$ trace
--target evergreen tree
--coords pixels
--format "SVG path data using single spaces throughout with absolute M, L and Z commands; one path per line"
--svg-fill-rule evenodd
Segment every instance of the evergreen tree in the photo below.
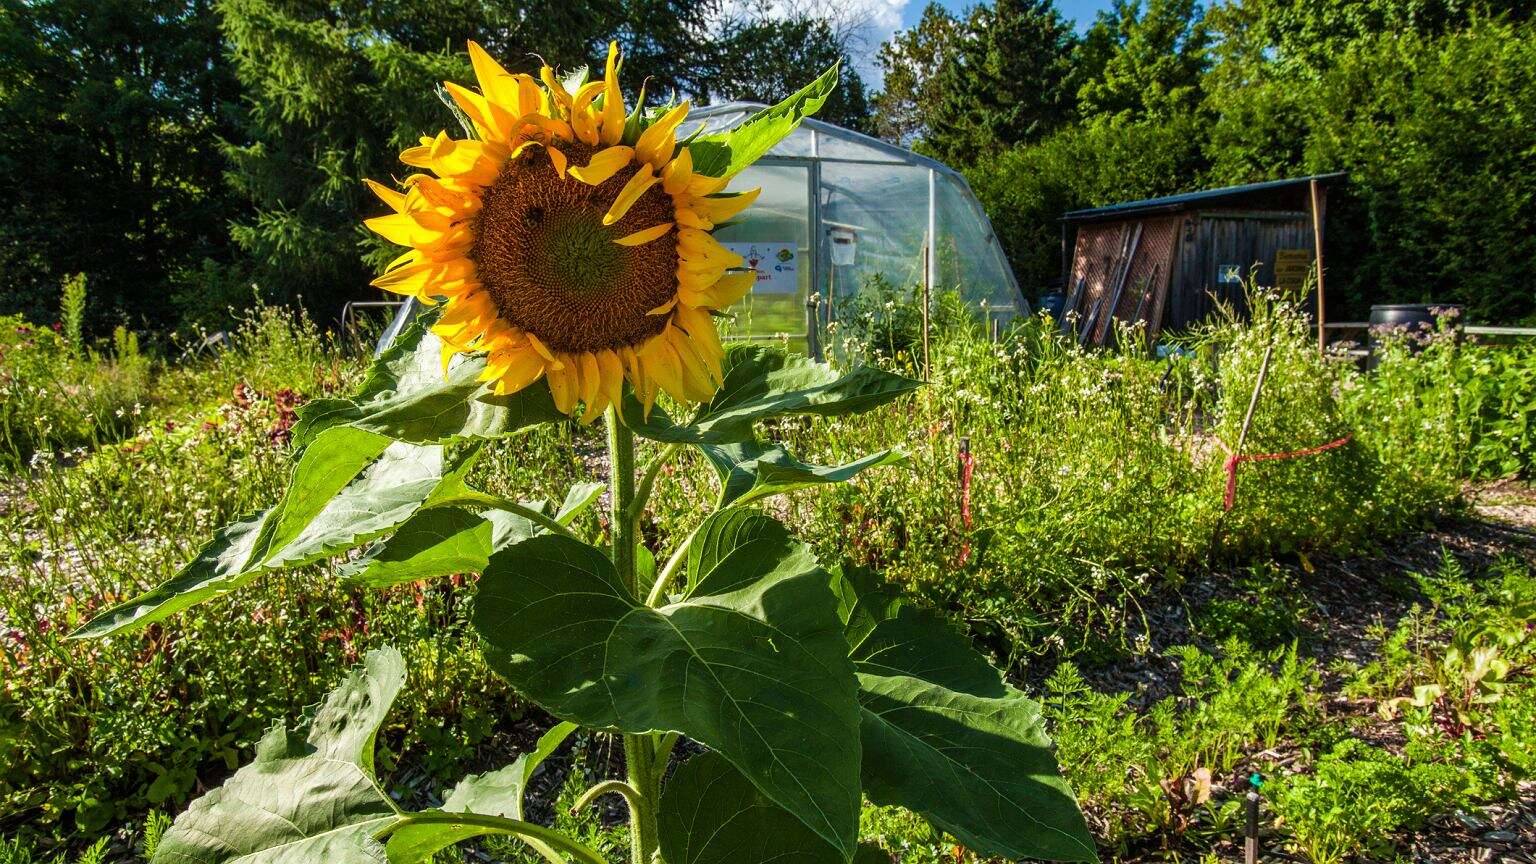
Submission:
M 940 98 L 939 72 L 949 60 L 960 37 L 961 23 L 946 9 L 934 1 L 925 7 L 919 22 L 914 27 L 897 33 L 878 50 L 877 61 L 882 71 L 883 89 L 874 99 L 874 126 L 877 134 L 894 143 L 909 145 L 926 134 L 930 118 Z
M 940 67 L 935 86 L 939 93 L 922 145 L 942 159 L 957 164 L 970 164 L 986 153 L 994 153 L 1020 142 L 1035 141 L 1067 121 L 1072 115 L 1073 98 L 1066 85 L 1071 79 L 1071 60 L 1076 42 L 1070 23 L 1063 19 L 1050 0 L 996 0 L 995 5 L 972 8 L 953 56 Z
M 0 313 L 20 312 L 40 321 L 54 321 L 63 277 L 85 272 L 90 288 L 87 328 L 98 333 L 115 321 L 160 327 L 172 324 L 167 284 L 192 278 L 204 262 L 227 258 L 226 222 L 238 207 L 224 186 L 217 140 L 232 133 L 224 110 L 235 94 L 235 83 L 221 54 L 212 0 L 0 0 L 0 171 L 11 180 L 0 207 L 0 271 L 4 276 Z

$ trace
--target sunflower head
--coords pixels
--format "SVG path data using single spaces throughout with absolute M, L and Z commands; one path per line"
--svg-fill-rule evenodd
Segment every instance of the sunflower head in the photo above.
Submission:
M 755 275 L 710 235 L 716 225 L 737 215 L 755 199 L 758 192 L 725 193 L 729 177 L 696 172 L 688 144 L 676 141 L 676 131 L 690 110 L 687 102 L 652 111 L 626 109 L 619 87 L 617 45 L 610 45 L 604 77 L 568 88 L 547 65 L 538 77 L 509 73 L 472 41 L 468 47 L 480 92 L 449 82 L 444 85 L 473 126 L 474 137 L 459 141 L 442 132 L 401 153 L 402 162 L 425 170 L 405 178 L 402 190 L 367 181 L 394 213 L 367 220 L 368 228 L 408 249 L 372 284 L 444 308 L 431 330 L 443 341 L 445 365 L 455 353 L 485 353 L 484 377 L 498 394 L 512 393 L 545 378 L 558 409 L 591 423 L 609 404 L 618 405 L 626 380 L 648 412 L 660 391 L 682 402 L 707 401 L 720 386 L 722 352 L 711 316 L 745 296 Z

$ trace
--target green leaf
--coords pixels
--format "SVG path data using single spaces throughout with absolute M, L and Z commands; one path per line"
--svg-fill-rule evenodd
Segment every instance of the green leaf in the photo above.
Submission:
M 493 546 L 493 524 L 486 516 L 458 507 L 440 507 L 418 512 L 399 527 L 395 534 L 377 543 L 358 558 L 339 568 L 339 575 L 356 584 L 377 588 L 459 573 L 477 572 L 485 566 Z M 531 524 L 519 517 L 508 517 L 520 523 Z
M 1094 845 L 1071 791 L 1059 774 L 1037 704 L 1007 685 L 1000 674 L 938 615 L 882 595 L 857 574 L 847 574 L 839 592 L 859 681 L 864 755 L 862 775 L 866 795 L 876 804 L 902 806 L 919 813 L 981 855 L 1068 861 L 1097 861 Z
M 292 434 L 295 447 L 304 447 L 324 430 L 347 425 L 399 441 L 421 444 L 439 444 L 462 438 L 504 438 L 540 424 L 567 419 L 555 407 L 547 385 L 543 380 L 512 394 L 497 397 L 479 377 L 487 362 L 483 355 L 457 355 L 445 376 L 441 363 L 441 340 L 427 329 L 437 316 L 435 310 L 424 313 L 377 359 L 358 395 L 350 399 L 318 399 L 301 408 Z
M 688 145 L 695 172 L 714 177 L 731 177 L 750 166 L 798 127 L 802 119 L 815 114 L 836 89 L 840 71 L 840 63 L 836 63 L 811 83 L 776 105 L 759 111 L 742 124 L 728 131 L 694 138 Z
M 439 812 L 447 814 L 470 813 L 523 821 L 523 801 L 528 782 L 542 763 L 578 727 L 572 723 L 560 723 L 541 736 L 534 750 L 520 755 L 514 762 L 496 771 L 470 776 L 459 782 L 446 798 Z M 422 860 L 442 849 L 467 839 L 488 833 L 475 824 L 447 825 L 440 822 L 405 824 L 389 836 L 388 850 L 392 864 Z M 530 836 L 523 839 L 536 847 L 545 843 L 540 837 Z
M 386 437 L 344 426 L 322 432 L 302 453 L 283 496 L 274 507 L 221 529 L 190 563 L 161 585 L 102 613 L 72 634 L 73 638 L 97 637 L 137 628 L 243 586 L 265 572 L 311 563 L 356 547 L 396 529 L 438 491 L 460 488 L 463 474 L 478 454 L 477 448 L 461 451 L 446 465 L 443 448 L 392 442 Z
M 832 864 L 843 864 L 844 856 L 796 818 L 762 794 L 725 759 L 711 752 L 692 758 L 675 770 L 663 793 L 658 814 L 658 831 L 662 857 L 669 864 Z
M 767 795 L 847 856 L 852 854 L 860 804 L 858 714 L 852 670 L 827 577 L 801 545 L 784 559 L 734 553 L 727 539 L 712 548 L 708 572 L 690 572 L 691 593 L 680 600 L 652 610 L 634 598 L 602 551 L 562 536 L 543 535 L 494 554 L 481 578 L 472 622 L 487 644 L 487 661 L 527 696 L 557 716 L 591 727 L 634 733 L 676 730 L 721 753 Z
M 725 445 L 698 445 L 714 468 L 722 484 L 721 505 L 743 504 L 815 485 L 846 482 L 869 468 L 907 463 L 907 454 L 898 450 L 885 450 L 839 466 L 813 465 L 799 461 L 780 445 L 768 445 L 757 441 Z
M 597 501 L 608 486 L 602 483 L 579 483 L 572 486 L 568 491 L 565 499 L 554 518 L 560 524 L 569 526 L 579 515 Z
M 869 411 L 921 386 L 921 382 L 870 367 L 858 367 L 842 375 L 828 365 L 770 347 L 735 345 L 726 350 L 722 387 L 709 403 L 700 407 L 692 421 L 681 425 L 660 409 L 653 409 L 648 419 L 632 395 L 626 397 L 623 409 L 625 423 L 638 435 L 662 442 L 696 444 L 744 443 L 756 440 L 753 423 L 770 418 L 793 415 L 835 416 Z
M 292 732 L 277 724 L 258 742 L 255 760 L 235 773 L 225 784 L 192 803 L 165 834 L 152 859 L 152 864 L 226 864 L 264 864 L 326 862 L 377 864 L 385 860 L 384 848 L 373 835 L 397 821 L 398 810 L 372 779 L 374 737 L 405 679 L 403 660 L 393 648 L 374 651 L 318 707 L 301 719 Z
M 338 569 L 343 578 L 360 585 L 377 588 L 459 573 L 478 572 L 484 569 L 492 553 L 530 538 L 544 529 L 522 516 L 493 509 L 480 510 L 457 506 L 441 506 L 419 511 L 397 529 L 393 535 L 373 545 L 362 555 Z M 568 525 L 595 502 L 606 488 L 603 484 L 581 483 L 571 487 L 560 509 L 553 518 L 562 525 Z M 549 509 L 548 502 L 519 502 L 542 513 Z
M 816 568 L 817 562 L 807 546 L 793 537 L 783 524 L 755 509 L 742 507 L 717 511 L 700 523 L 688 548 L 686 597 L 728 593 L 767 574 L 807 572 Z

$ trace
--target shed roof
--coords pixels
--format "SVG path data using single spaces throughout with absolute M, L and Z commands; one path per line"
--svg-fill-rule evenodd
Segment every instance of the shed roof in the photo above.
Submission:
M 1251 207 L 1262 209 L 1294 209 L 1295 203 L 1287 193 L 1314 180 L 1322 184 L 1331 183 L 1345 176 L 1344 172 L 1329 173 L 1191 192 L 1156 198 L 1119 203 L 1102 207 L 1077 210 L 1066 213 L 1060 219 L 1065 222 L 1082 222 L 1118 219 L 1141 214 L 1178 212 L 1196 206 L 1222 205 Z

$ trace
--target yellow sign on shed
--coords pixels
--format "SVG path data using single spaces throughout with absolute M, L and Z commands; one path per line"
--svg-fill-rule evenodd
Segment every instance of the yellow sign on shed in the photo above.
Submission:
M 1274 268 L 1275 288 L 1287 291 L 1300 291 L 1305 284 L 1313 264 L 1313 254 L 1311 249 L 1281 249 L 1276 251 Z

